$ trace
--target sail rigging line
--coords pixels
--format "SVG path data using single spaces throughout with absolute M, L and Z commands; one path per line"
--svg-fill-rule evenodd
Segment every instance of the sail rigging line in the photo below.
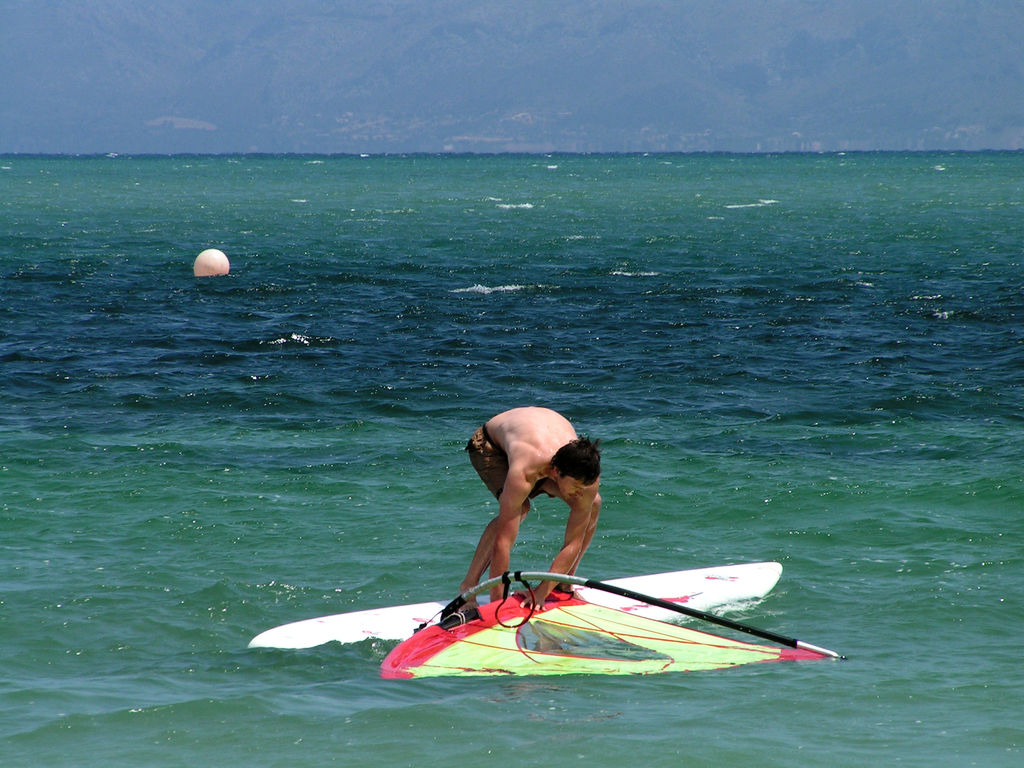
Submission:
M 503 586 L 502 600 L 495 612 L 495 620 L 501 626 L 507 629 L 517 629 L 530 621 L 537 611 L 536 601 L 533 588 L 528 582 L 521 578 L 513 577 L 511 573 L 507 571 L 500 576 Z M 527 589 L 530 597 L 530 605 L 529 612 L 523 620 L 517 624 L 513 625 L 506 624 L 501 620 L 500 615 L 501 609 L 508 599 L 510 592 L 510 586 L 513 581 L 520 583 Z

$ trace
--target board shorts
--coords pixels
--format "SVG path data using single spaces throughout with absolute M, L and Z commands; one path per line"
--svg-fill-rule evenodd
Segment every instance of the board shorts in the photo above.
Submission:
M 491 439 L 484 425 L 477 429 L 470 438 L 465 449 L 468 453 L 471 462 L 481 479 L 494 496 L 499 499 L 509 470 L 508 457 L 504 450 Z M 547 478 L 542 478 L 535 486 L 529 495 L 531 499 L 543 493 L 550 496 L 542 487 Z

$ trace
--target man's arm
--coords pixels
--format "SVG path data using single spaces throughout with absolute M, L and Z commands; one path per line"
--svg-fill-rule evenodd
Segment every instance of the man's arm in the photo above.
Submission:
M 532 488 L 524 473 L 510 469 L 500 499 L 499 515 L 491 522 L 494 526 L 489 575 L 493 578 L 499 576 L 508 570 L 511 556 L 511 550 L 517 538 L 520 525 L 529 510 L 529 494 Z M 491 589 L 491 599 L 496 600 L 501 597 L 502 587 L 499 585 Z
M 553 560 L 550 570 L 554 573 L 574 574 L 595 533 L 601 506 L 601 496 L 595 492 L 581 498 L 578 503 L 571 506 L 562 547 Z M 541 607 L 547 597 L 557 584 L 552 581 L 545 581 L 533 590 L 534 605 Z
M 600 494 L 596 492 L 592 505 L 590 518 L 583 543 L 577 557 L 570 570 L 564 572 L 574 576 L 584 554 L 588 550 L 597 527 L 602 501 Z
M 510 471 L 499 501 L 500 505 L 498 514 L 485 528 L 480 538 L 465 578 L 460 587 L 460 592 L 464 592 L 482 581 L 483 573 L 488 570 L 491 577 L 498 576 L 508 570 L 511 550 L 516 540 L 521 522 L 529 509 L 528 498 L 531 487 L 525 476 L 520 473 L 518 478 Z M 501 597 L 501 586 L 491 590 L 492 601 Z

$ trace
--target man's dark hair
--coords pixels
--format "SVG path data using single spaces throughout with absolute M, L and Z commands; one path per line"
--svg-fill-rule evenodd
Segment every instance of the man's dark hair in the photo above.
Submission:
M 581 437 L 561 447 L 555 454 L 552 460 L 552 465 L 558 470 L 560 474 L 570 476 L 579 480 L 585 485 L 592 485 L 600 477 L 600 440 L 592 441 L 585 437 Z

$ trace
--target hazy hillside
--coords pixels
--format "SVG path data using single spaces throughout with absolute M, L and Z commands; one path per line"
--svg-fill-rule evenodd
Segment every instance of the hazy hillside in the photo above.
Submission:
M 177 0 L 7 0 L 0 14 L 0 151 L 43 152 L 313 151 L 328 152 L 566 150 L 570 151 L 987 148 L 1024 148 L 1024 4 L 1014 0 L 913 2 L 906 0 L 651 2 L 497 2 L 493 0 L 335 0 Z

